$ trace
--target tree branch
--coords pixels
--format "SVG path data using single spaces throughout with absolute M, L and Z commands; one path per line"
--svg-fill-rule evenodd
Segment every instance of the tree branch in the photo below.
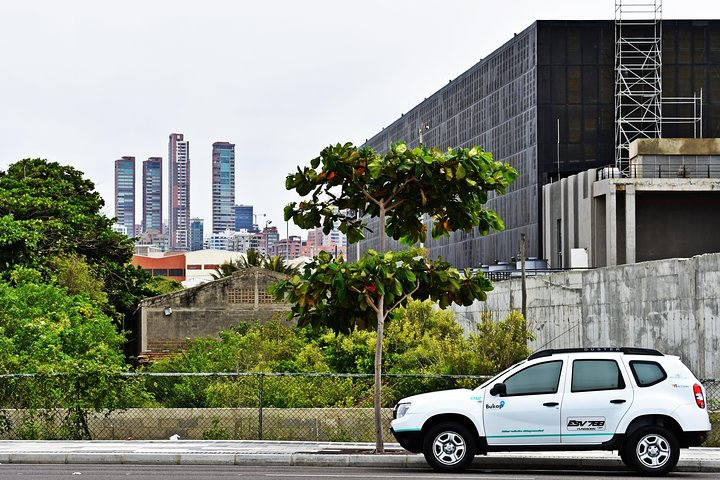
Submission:
M 400 305 L 403 302 L 410 296 L 419 289 L 420 284 L 419 280 L 416 280 L 416 285 L 414 289 L 406 294 L 391 307 L 386 311 L 384 318 L 386 319 L 390 312 Z

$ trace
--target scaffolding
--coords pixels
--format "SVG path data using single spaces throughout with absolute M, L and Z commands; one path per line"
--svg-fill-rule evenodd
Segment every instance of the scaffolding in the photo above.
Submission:
M 639 138 L 662 138 L 662 126 L 669 124 L 692 124 L 694 138 L 702 138 L 702 91 L 687 97 L 663 97 L 662 88 L 662 0 L 635 0 L 629 1 L 615 0 L 615 167 L 625 176 L 628 172 L 630 142 Z M 663 116 L 663 105 L 677 113 L 673 116 Z
M 626 172 L 628 168 L 629 146 L 632 141 L 639 138 L 661 138 L 662 134 L 662 22 L 661 17 L 662 1 L 636 0 L 629 2 L 615 0 L 615 165 L 622 172 Z

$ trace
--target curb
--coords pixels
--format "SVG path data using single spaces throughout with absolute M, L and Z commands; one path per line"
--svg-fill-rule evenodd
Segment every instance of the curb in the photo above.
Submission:
M 430 470 L 422 455 L 404 454 L 379 455 L 365 454 L 265 453 L 144 453 L 130 452 L 124 453 L 30 452 L 0 453 L 0 464 L 114 464 L 137 465 L 215 465 L 258 466 L 367 467 L 408 468 Z M 542 470 L 577 469 L 628 470 L 619 458 L 600 458 L 524 457 L 516 456 L 489 457 L 477 456 L 473 463 L 471 469 L 538 469 Z M 688 459 L 679 461 L 675 471 L 680 472 L 720 472 L 720 458 L 716 460 Z

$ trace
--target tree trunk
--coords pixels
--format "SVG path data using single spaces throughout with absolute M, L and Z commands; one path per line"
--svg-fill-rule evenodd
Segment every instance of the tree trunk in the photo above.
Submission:
M 377 315 L 377 335 L 374 366 L 374 411 L 376 446 L 376 453 L 384 453 L 384 447 L 382 427 L 381 393 L 382 377 L 382 351 L 384 332 L 384 295 L 380 295 L 376 311 Z M 379 211 L 380 252 L 385 254 L 385 206 L 381 203 Z
M 386 249 L 385 238 L 385 217 L 386 212 L 384 203 L 379 204 L 379 247 L 380 253 L 385 253 Z
M 382 425 L 381 394 L 382 372 L 382 355 L 384 328 L 384 295 L 380 295 L 377 307 L 377 335 L 374 366 L 374 413 L 376 446 L 375 453 L 384 453 L 384 447 Z

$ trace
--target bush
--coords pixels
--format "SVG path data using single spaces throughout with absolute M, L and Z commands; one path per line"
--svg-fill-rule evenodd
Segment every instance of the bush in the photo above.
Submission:
M 372 374 L 376 336 L 375 331 L 355 330 L 347 334 L 336 334 L 328 330 L 317 331 L 288 327 L 278 321 L 267 325 L 242 324 L 230 331 L 222 332 L 217 339 L 197 339 L 189 342 L 185 351 L 149 366 L 155 372 L 251 372 Z M 457 375 L 491 375 L 529 355 L 526 345 L 529 336 L 524 318 L 516 312 L 498 322 L 493 322 L 488 316 L 468 338 L 456 322 L 451 311 L 439 310 L 432 301 L 412 301 L 404 308 L 398 308 L 387 325 L 384 343 L 384 372 L 388 374 Z M 282 377 L 267 375 L 262 377 L 263 406 L 284 407 L 329 407 L 372 406 L 372 378 Z M 150 378 L 146 384 L 159 405 L 175 407 L 253 407 L 259 404 L 259 376 L 224 377 L 194 377 Z M 481 379 L 452 379 L 442 378 L 386 378 L 382 403 L 388 407 L 402 397 L 427 391 L 462 387 L 473 388 L 480 383 Z

